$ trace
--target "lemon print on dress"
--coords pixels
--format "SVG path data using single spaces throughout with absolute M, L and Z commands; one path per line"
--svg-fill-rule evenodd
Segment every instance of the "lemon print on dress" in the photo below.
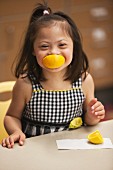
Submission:
M 94 144 L 101 144 L 105 141 L 104 140 L 99 130 L 97 130 L 93 132 L 88 135 L 88 138 L 89 142 L 90 142 Z
M 43 65 L 48 68 L 53 69 L 61 67 L 65 62 L 65 58 L 61 55 L 57 55 L 51 54 L 53 55 L 47 55 L 47 56 L 43 58 Z

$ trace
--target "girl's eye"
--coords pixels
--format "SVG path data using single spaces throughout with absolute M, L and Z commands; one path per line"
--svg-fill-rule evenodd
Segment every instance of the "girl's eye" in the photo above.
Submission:
M 62 48 L 66 48 L 67 46 L 67 44 L 63 43 L 58 45 Z
M 50 46 L 46 45 L 41 45 L 40 49 L 41 48 L 42 49 L 46 49 Z

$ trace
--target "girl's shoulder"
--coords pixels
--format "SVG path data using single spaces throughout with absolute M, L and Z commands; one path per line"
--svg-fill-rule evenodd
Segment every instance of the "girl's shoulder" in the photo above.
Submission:
M 90 73 L 86 73 L 86 76 L 84 80 L 84 75 L 82 75 L 82 83 L 85 84 L 89 83 L 93 83 L 93 79 Z
M 73 83 L 77 84 L 82 85 L 87 85 L 91 83 L 93 83 L 93 79 L 91 75 L 92 74 L 87 73 L 86 74 L 82 74 L 81 78 L 80 76 L 79 79 L 78 79 Z
M 94 82 L 92 77 L 91 74 L 87 73 L 86 76 L 86 78 L 84 79 L 82 79 L 82 88 L 85 94 L 89 93 L 90 91 L 93 92 L 94 92 Z
M 13 89 L 13 93 L 15 93 L 15 94 L 23 96 L 26 100 L 27 102 L 31 96 L 32 90 L 32 85 L 28 77 L 23 75 L 21 75 L 16 81 L 16 82 Z
M 23 89 L 28 86 L 31 86 L 31 83 L 27 75 L 20 75 L 20 76 L 16 81 L 15 86 L 19 88 L 23 88 Z

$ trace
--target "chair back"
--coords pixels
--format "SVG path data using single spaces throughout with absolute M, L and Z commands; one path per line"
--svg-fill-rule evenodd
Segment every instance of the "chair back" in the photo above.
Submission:
M 2 139 L 8 136 L 8 134 L 5 129 L 4 124 L 4 118 L 10 104 L 11 100 L 12 99 L 9 99 L 5 101 L 0 101 L 0 144 L 2 141 Z M 15 81 L 6 81 L 4 82 L 0 82 L 0 93 L 2 93 L 11 92 L 15 83 Z

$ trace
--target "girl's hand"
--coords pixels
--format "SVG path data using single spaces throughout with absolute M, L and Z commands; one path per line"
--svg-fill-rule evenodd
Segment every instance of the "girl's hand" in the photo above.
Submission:
M 88 114 L 91 114 L 89 115 L 96 119 L 100 120 L 104 118 L 105 116 L 105 110 L 103 104 L 95 98 L 91 100 L 88 105 L 88 109 L 87 110 Z
M 18 141 L 20 146 L 22 146 L 24 143 L 26 137 L 24 133 L 21 131 L 14 131 L 16 132 L 6 138 L 2 140 L 2 146 L 5 147 L 10 148 L 8 149 L 13 148 L 14 144 L 14 143 Z

